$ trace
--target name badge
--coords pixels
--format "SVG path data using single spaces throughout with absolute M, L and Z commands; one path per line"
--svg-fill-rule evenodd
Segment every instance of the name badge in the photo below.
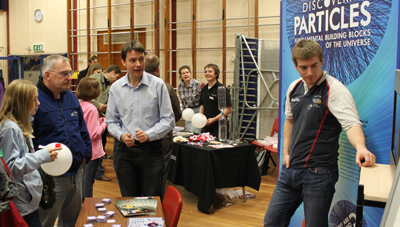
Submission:
M 209 95 L 209 99 L 214 100 L 214 97 L 210 96 Z

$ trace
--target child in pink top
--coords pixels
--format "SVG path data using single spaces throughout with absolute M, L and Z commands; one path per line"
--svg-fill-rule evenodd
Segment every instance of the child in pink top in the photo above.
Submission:
M 83 171 L 83 181 L 82 188 L 83 192 L 82 195 L 83 199 L 89 197 L 93 197 L 93 185 L 95 180 L 95 176 L 98 166 L 100 162 L 100 158 L 105 155 L 105 153 L 102 144 L 102 140 L 101 136 L 107 126 L 104 121 L 104 117 L 99 118 L 99 114 L 97 109 L 90 101 L 97 98 L 100 93 L 100 89 L 98 81 L 94 79 L 86 77 L 81 80 L 78 86 L 76 94 L 80 102 L 84 117 L 87 127 L 92 143 L 92 158 L 90 162 L 84 165 Z

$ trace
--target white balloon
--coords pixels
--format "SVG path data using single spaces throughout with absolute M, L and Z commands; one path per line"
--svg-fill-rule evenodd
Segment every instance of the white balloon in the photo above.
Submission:
M 204 127 L 207 123 L 207 118 L 204 114 L 198 113 L 196 114 L 194 114 L 191 120 L 192 121 L 192 125 L 197 128 L 199 128 L 199 129 Z
M 182 117 L 187 121 L 191 121 L 192 118 L 195 113 L 193 110 L 194 109 L 188 108 L 186 108 L 182 113 Z
M 57 150 L 58 154 L 56 159 L 54 161 L 47 163 L 41 165 L 42 169 L 48 174 L 54 176 L 59 176 L 67 172 L 70 168 L 72 164 L 72 154 L 70 150 L 66 145 L 59 143 L 51 143 L 44 147 L 51 148 L 57 147 L 56 146 L 56 144 L 60 144 L 62 148 L 61 150 Z

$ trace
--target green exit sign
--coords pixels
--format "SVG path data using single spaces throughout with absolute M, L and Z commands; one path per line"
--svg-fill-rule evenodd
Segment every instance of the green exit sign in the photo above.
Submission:
M 44 51 L 44 49 L 43 44 L 39 44 L 37 45 L 33 45 L 33 51 Z

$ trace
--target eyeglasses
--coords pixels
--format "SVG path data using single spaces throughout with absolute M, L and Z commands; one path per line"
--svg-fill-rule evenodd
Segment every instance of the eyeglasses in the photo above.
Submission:
M 62 76 L 63 77 L 67 77 L 71 76 L 72 78 L 73 72 L 71 71 L 67 72 L 69 71 L 57 72 L 50 70 L 48 71 L 56 73 Z

